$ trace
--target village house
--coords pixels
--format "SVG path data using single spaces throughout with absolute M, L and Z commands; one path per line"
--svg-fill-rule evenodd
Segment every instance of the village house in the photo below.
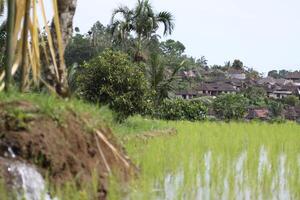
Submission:
M 294 72 L 289 72 L 286 76 L 285 78 L 288 80 L 291 80 L 295 82 L 300 82 L 300 71 L 296 71 Z
M 189 71 L 181 71 L 179 74 L 179 75 L 181 78 L 182 79 L 187 79 L 196 78 L 197 76 L 197 75 L 196 71 L 192 70 L 187 70 Z
M 276 99 L 282 99 L 292 95 L 299 96 L 300 96 L 300 90 L 298 86 L 290 85 L 285 85 L 281 86 L 275 85 L 271 87 L 269 85 L 266 89 L 268 97 Z
M 201 84 L 197 90 L 198 90 L 199 95 L 204 96 L 217 96 L 221 94 L 235 94 L 237 93 L 237 89 L 232 86 L 231 84 L 225 83 L 205 83 Z
M 273 77 L 265 77 L 263 78 L 262 78 L 258 80 L 257 79 L 257 84 L 260 85 L 275 85 L 276 81 Z
M 198 96 L 198 92 L 197 91 L 189 90 L 191 91 L 187 90 L 183 90 L 181 91 L 175 92 L 175 97 L 178 98 L 187 99 L 185 100 L 196 98 Z
M 257 119 L 264 120 L 268 120 L 270 118 L 269 115 L 270 113 L 268 109 L 266 108 L 249 108 L 248 112 L 248 116 L 247 114 L 246 119 L 250 120 Z
M 233 79 L 245 80 L 246 78 L 246 74 L 244 70 L 229 69 L 227 73 L 228 78 Z

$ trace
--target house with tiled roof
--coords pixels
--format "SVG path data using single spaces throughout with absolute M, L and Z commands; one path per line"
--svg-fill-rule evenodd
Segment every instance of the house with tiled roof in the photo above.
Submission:
M 292 95 L 299 96 L 300 98 L 300 88 L 291 84 L 287 85 L 282 85 L 284 86 L 275 85 L 271 87 L 265 88 L 267 92 L 268 97 L 276 99 L 282 99 Z
M 300 82 L 300 71 L 296 71 L 294 72 L 289 72 L 286 76 L 285 78 L 289 80 L 295 81 L 296 82 Z
M 267 108 L 250 108 L 248 111 L 248 115 L 247 113 L 246 119 L 253 120 L 253 119 L 268 120 L 270 117 L 269 118 L 270 112 Z
M 246 75 L 245 71 L 241 69 L 239 70 L 232 68 L 227 71 L 227 75 L 229 79 L 235 79 L 244 80 L 246 79 Z
M 188 99 L 192 99 L 197 97 L 198 96 L 198 92 L 194 90 L 183 90 L 175 92 L 176 99 L 177 98 Z
M 227 83 L 203 83 L 197 88 L 199 95 L 206 96 L 217 96 L 221 94 L 233 94 L 237 93 L 237 89 L 232 85 Z

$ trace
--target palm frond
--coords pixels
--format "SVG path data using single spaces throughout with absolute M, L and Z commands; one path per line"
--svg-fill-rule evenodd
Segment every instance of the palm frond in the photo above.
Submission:
M 113 11 L 111 21 L 112 24 L 114 22 L 117 15 L 121 14 L 124 19 L 126 19 L 130 18 L 133 13 L 127 6 L 120 6 L 120 7 L 114 10 Z
M 164 11 L 160 12 L 157 16 L 157 21 L 164 24 L 164 35 L 172 34 L 172 33 L 174 29 L 174 18 L 172 14 L 169 12 Z
M 33 82 L 37 84 L 41 79 L 40 72 L 41 74 L 41 64 L 40 47 L 43 47 L 44 53 L 47 54 L 50 52 L 51 56 L 46 55 L 47 58 L 51 57 L 51 62 L 54 66 L 56 73 L 56 81 L 60 82 L 62 77 L 61 74 L 57 68 L 58 59 L 62 66 L 64 54 L 62 38 L 59 20 L 58 19 L 59 13 L 57 4 L 57 0 L 53 0 L 53 14 L 55 29 L 56 44 L 57 48 L 54 48 L 53 36 L 50 31 L 46 17 L 45 7 L 43 1 L 44 0 L 25 0 L 16 0 L 14 5 L 16 9 L 14 15 L 15 16 L 14 25 L 12 36 L 14 41 L 12 46 L 13 52 L 13 61 L 11 73 L 14 74 L 21 65 L 27 73 L 25 79 L 29 79 L 29 71 L 32 74 Z M 40 10 L 41 16 L 46 32 L 46 37 L 48 49 L 47 50 L 43 44 L 43 36 L 40 35 L 41 31 L 40 30 L 39 19 L 37 7 L 38 3 L 40 6 Z M 4 71 L 0 76 L 0 92 L 3 87 L 5 83 L 1 83 L 4 78 Z M 31 80 L 27 80 L 27 83 L 32 82 Z M 26 59 L 28 59 L 28 63 L 26 64 Z M 58 54 L 55 54 L 57 50 Z M 2 2 L 4 0 L 0 0 Z M 59 55 L 58 57 L 55 55 Z

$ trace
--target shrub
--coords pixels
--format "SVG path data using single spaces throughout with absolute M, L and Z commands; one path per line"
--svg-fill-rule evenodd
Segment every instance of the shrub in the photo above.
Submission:
M 145 108 L 145 95 L 147 91 L 147 83 L 143 73 L 138 66 L 134 64 L 129 60 L 128 55 L 120 52 L 115 52 L 111 50 L 106 50 L 99 56 L 86 63 L 82 72 L 78 79 L 79 83 L 79 94 L 86 100 L 97 103 L 108 104 L 111 109 L 117 112 L 116 120 L 121 121 L 134 114 L 139 113 Z
M 233 120 L 231 119 L 237 120 L 243 118 L 246 112 L 246 111 L 248 104 L 248 99 L 241 95 L 231 94 L 224 94 L 226 95 L 221 95 L 217 97 L 213 103 L 213 109 L 216 114 L 217 117 L 222 119 L 229 120 Z
M 265 89 L 261 87 L 251 86 L 244 90 L 243 93 L 244 97 L 248 98 L 249 100 L 249 104 L 255 106 L 265 106 L 265 99 L 267 95 Z
M 167 120 L 186 120 L 193 121 L 202 120 L 206 118 L 207 111 L 207 107 L 201 102 L 199 101 L 195 101 L 191 100 L 191 101 L 180 99 L 171 99 L 173 100 L 165 99 L 159 107 L 156 113 L 156 117 Z
M 270 100 L 268 103 L 269 110 L 270 110 L 273 116 L 273 117 L 277 117 L 281 116 L 284 108 L 283 104 L 281 102 L 273 100 Z
M 291 106 L 296 106 L 300 105 L 300 102 L 299 97 L 292 95 L 290 96 L 289 96 L 283 99 L 282 102 L 283 104 Z

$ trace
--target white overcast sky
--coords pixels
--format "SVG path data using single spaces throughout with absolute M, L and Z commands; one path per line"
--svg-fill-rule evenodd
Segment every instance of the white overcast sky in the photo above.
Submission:
M 176 24 L 175 30 L 171 38 L 181 41 L 186 47 L 186 53 L 194 57 L 206 56 L 210 65 L 215 64 L 224 64 L 225 61 L 232 60 L 237 58 L 242 60 L 246 66 L 253 67 L 261 71 L 265 72 L 272 69 L 278 69 L 285 68 L 291 70 L 300 70 L 300 0 L 152 0 L 152 5 L 156 11 L 166 10 L 171 12 L 175 16 Z M 135 6 L 136 0 L 78 0 L 78 7 L 75 19 L 75 25 L 81 29 L 81 32 L 87 32 L 93 23 L 98 20 L 104 24 L 109 24 L 112 10 L 120 5 L 127 5 L 130 7 Z

